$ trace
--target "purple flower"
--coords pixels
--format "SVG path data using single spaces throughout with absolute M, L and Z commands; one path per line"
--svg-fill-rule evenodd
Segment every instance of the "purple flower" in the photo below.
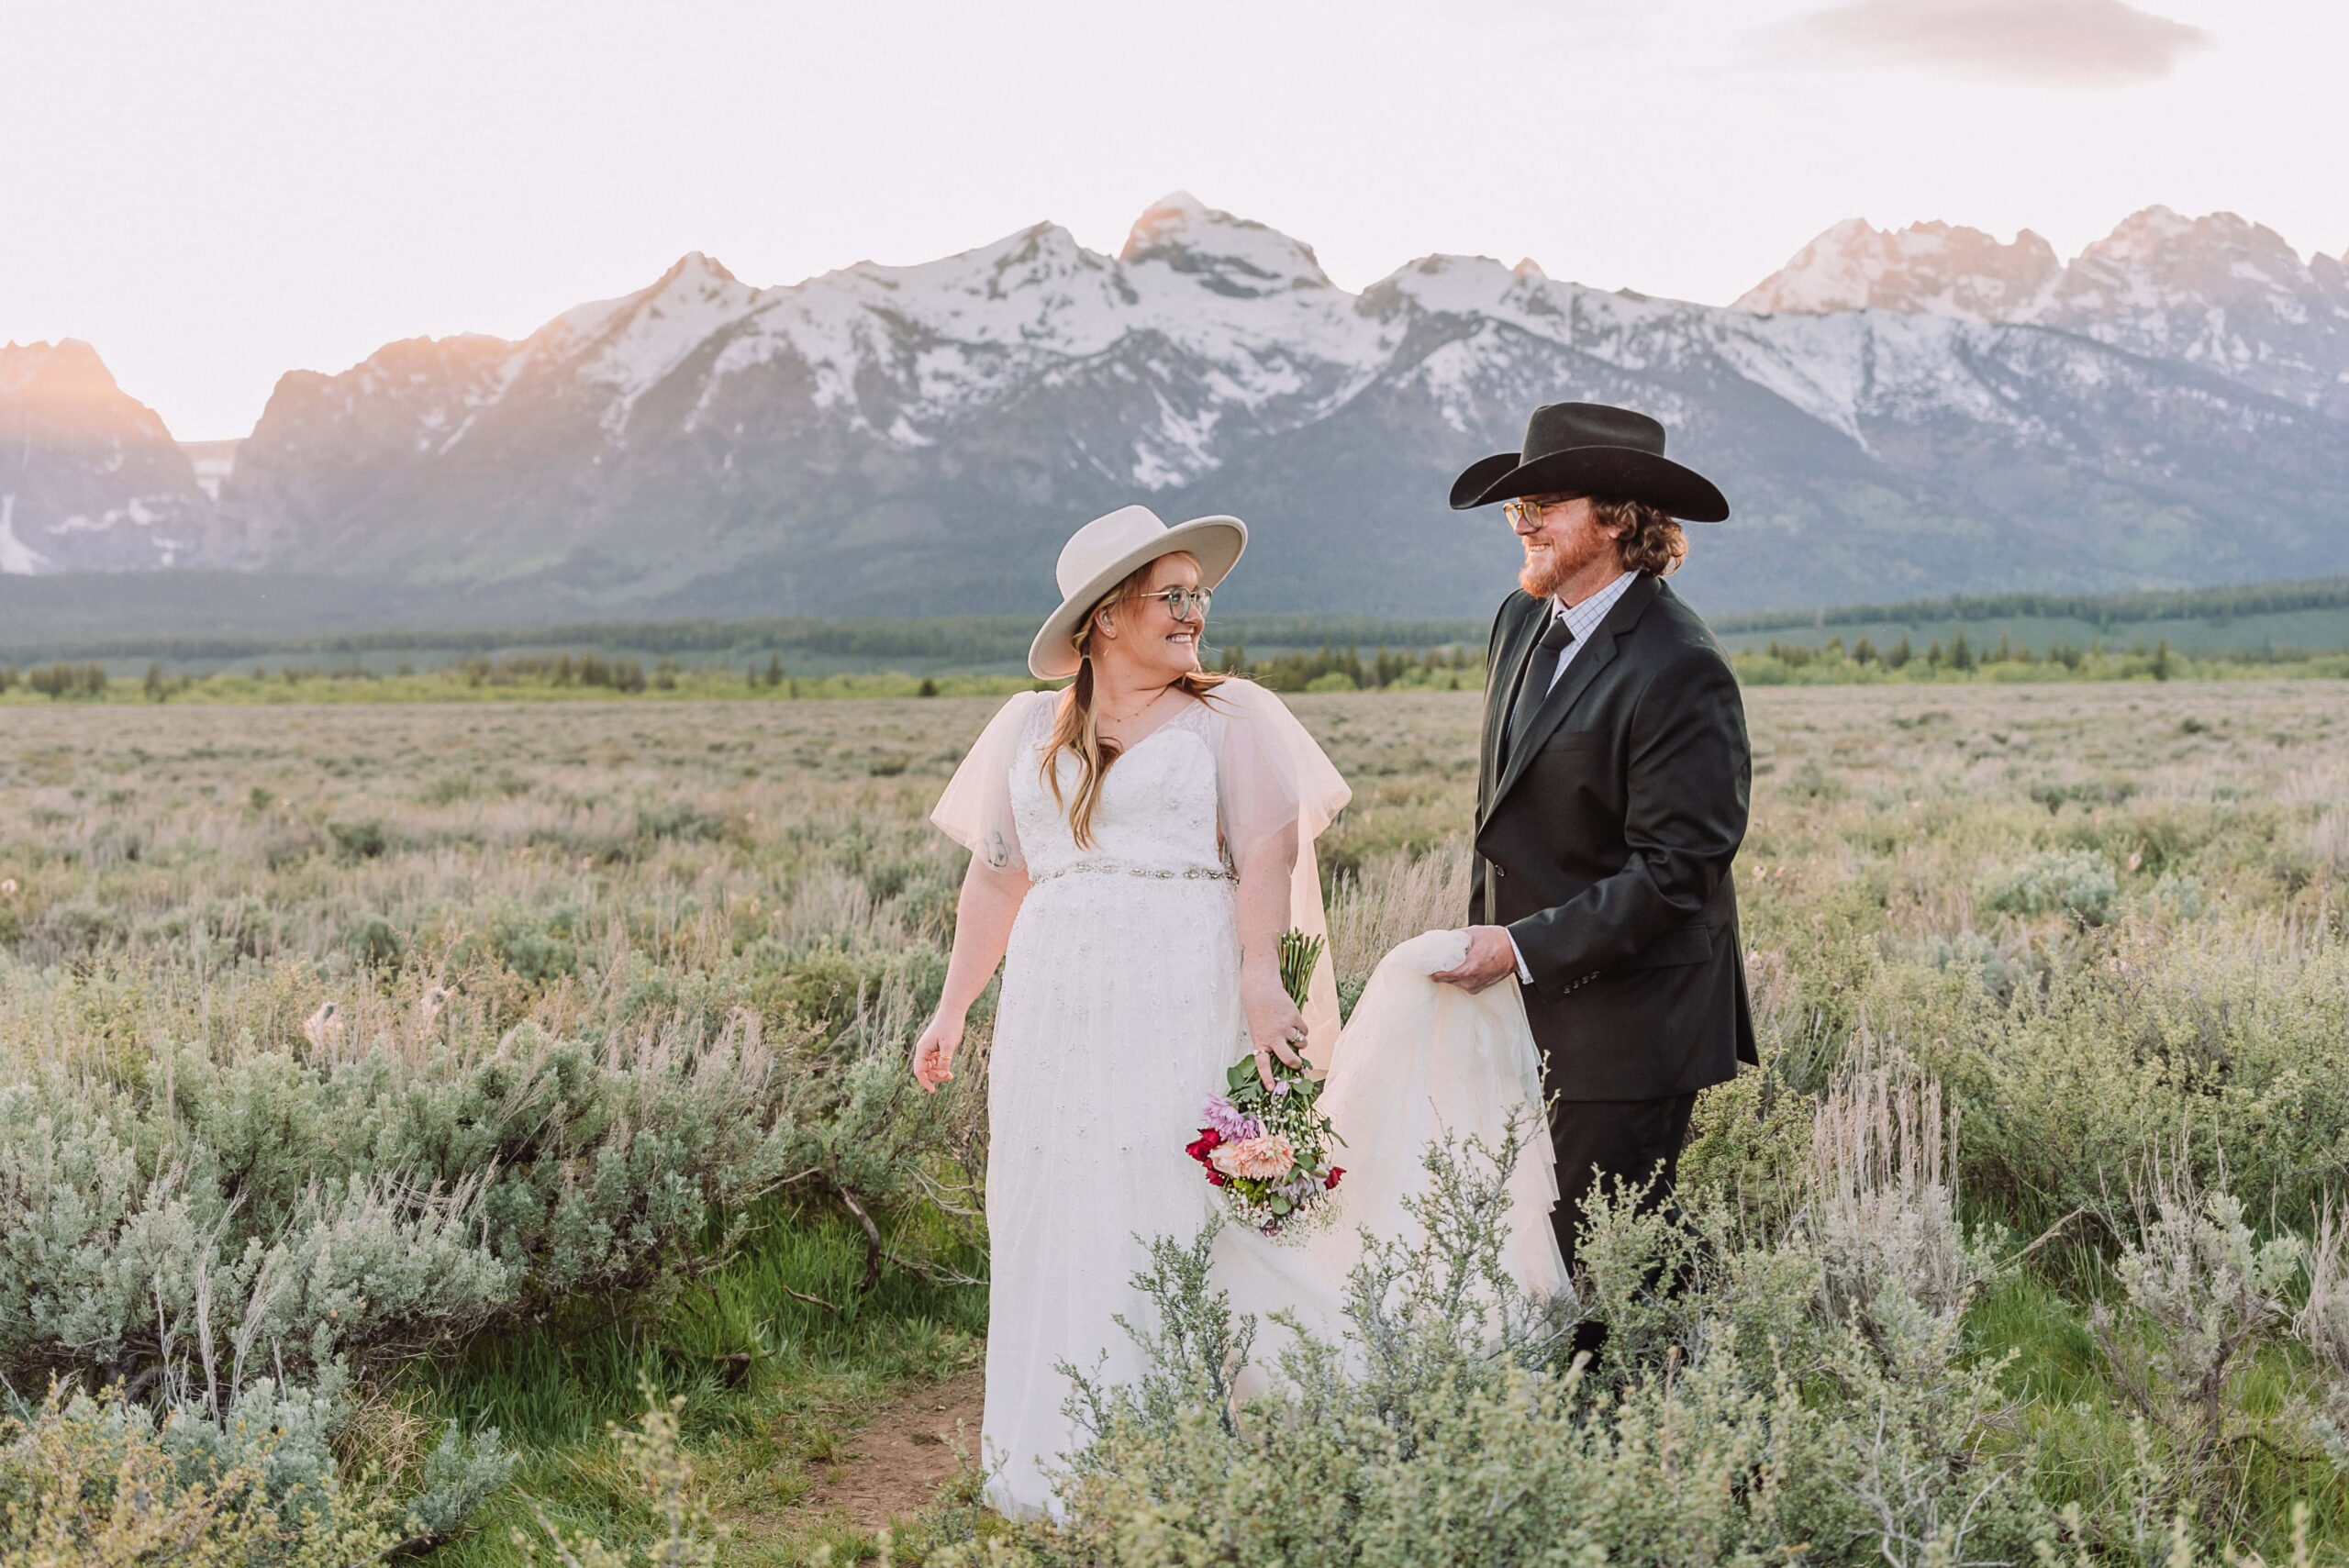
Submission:
M 1227 1096 L 1218 1094 L 1208 1099 L 1202 1113 L 1207 1125 L 1217 1132 L 1224 1142 L 1236 1142 L 1259 1136 L 1262 1130 L 1254 1119 L 1241 1114 Z
M 1275 1098 L 1286 1097 L 1291 1088 L 1291 1082 L 1285 1078 L 1275 1078 L 1271 1092 Z

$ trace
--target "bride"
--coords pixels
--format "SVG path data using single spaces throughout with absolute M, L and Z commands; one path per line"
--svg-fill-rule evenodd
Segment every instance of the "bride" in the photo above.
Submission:
M 1085 525 L 1063 547 L 1055 573 L 1063 599 L 1030 647 L 1032 673 L 1070 686 L 1014 695 L 987 726 L 948 785 L 932 820 L 971 852 L 941 1004 L 914 1047 L 913 1073 L 930 1091 L 952 1078 L 969 1009 L 1000 962 L 1005 968 L 989 1069 L 987 1204 L 991 1270 L 983 1444 L 991 1504 L 1019 1516 L 1054 1508 L 1048 1468 L 1075 1445 L 1063 1362 L 1117 1384 L 1139 1374 L 1138 1354 L 1117 1318 L 1140 1322 L 1147 1302 L 1130 1284 L 1154 1236 L 1192 1237 L 1212 1216 L 1211 1189 L 1184 1149 L 1231 1062 L 1250 1052 L 1269 1084 L 1273 1061 L 1330 1071 L 1322 1103 L 1347 1145 L 1341 1225 L 1397 1230 L 1426 1140 L 1442 1128 L 1492 1137 L 1511 1109 L 1539 1111 L 1538 1073 L 1515 986 L 1471 994 L 1425 979 L 1460 961 L 1461 934 L 1435 932 L 1397 948 L 1372 979 L 1341 1040 L 1331 963 L 1319 964 L 1301 1010 L 1282 987 L 1276 945 L 1284 929 L 1327 932 L 1313 845 L 1351 792 L 1280 699 L 1251 682 L 1202 671 L 1197 651 L 1211 593 L 1242 553 L 1248 532 L 1239 518 L 1209 516 L 1169 528 L 1145 507 L 1128 506 Z M 1335 1323 L 1344 1248 L 1275 1249 L 1251 1231 L 1219 1240 L 1218 1274 L 1243 1311 L 1291 1307 L 1310 1322 Z M 1512 1193 L 1513 1259 L 1528 1287 L 1554 1292 L 1564 1283 L 1546 1215 L 1557 1189 L 1545 1160 L 1522 1161 Z

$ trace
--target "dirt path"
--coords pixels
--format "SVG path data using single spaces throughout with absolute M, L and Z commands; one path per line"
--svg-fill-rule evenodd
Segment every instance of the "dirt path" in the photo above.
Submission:
M 984 1391 L 983 1370 L 975 1368 L 943 1382 L 909 1389 L 889 1406 L 879 1410 L 850 1439 L 851 1455 L 824 1473 L 805 1506 L 817 1510 L 841 1512 L 864 1528 L 876 1528 L 896 1516 L 918 1512 L 930 1503 L 940 1485 L 958 1471 L 966 1454 L 974 1462 L 978 1454 Z

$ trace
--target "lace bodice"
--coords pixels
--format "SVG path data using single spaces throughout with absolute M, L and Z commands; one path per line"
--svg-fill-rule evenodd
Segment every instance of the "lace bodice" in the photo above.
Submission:
M 1008 783 L 1012 812 L 1030 881 L 1041 883 L 1079 867 L 1100 866 L 1138 873 L 1210 873 L 1228 868 L 1219 825 L 1216 728 L 1228 720 L 1202 703 L 1194 702 L 1131 746 L 1107 772 L 1092 821 L 1092 845 L 1078 847 L 1064 811 L 1041 773 L 1041 752 L 1049 740 L 1053 710 L 1041 702 L 1027 717 Z M 1063 799 L 1074 798 L 1078 762 L 1064 753 L 1056 761 Z
M 989 867 L 1021 873 L 1041 891 L 1097 878 L 1069 874 L 1095 868 L 1174 879 L 1244 875 L 1269 860 L 1286 860 L 1290 869 L 1289 922 L 1310 938 L 1327 932 L 1313 842 L 1349 798 L 1343 779 L 1277 695 L 1246 680 L 1230 680 L 1141 738 L 1109 768 L 1092 819 L 1094 843 L 1082 851 L 1039 771 L 1061 692 L 1023 692 L 1008 700 L 963 759 L 931 815 L 934 823 Z M 1331 964 L 1318 967 L 1306 1013 L 1319 1039 L 1334 1040 L 1338 1016 Z M 1073 797 L 1074 761 L 1059 761 L 1063 797 Z

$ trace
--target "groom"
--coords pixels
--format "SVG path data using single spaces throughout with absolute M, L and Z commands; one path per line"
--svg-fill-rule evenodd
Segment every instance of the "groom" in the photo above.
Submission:
M 1667 1204 L 1697 1093 L 1756 1061 L 1731 866 L 1747 825 L 1750 755 L 1738 687 L 1723 653 L 1700 619 L 1663 581 L 1687 554 L 1680 522 L 1725 519 L 1729 506 L 1713 484 L 1664 456 L 1664 428 L 1644 414 L 1602 405 L 1566 403 L 1536 409 L 1520 450 L 1479 461 L 1454 482 L 1450 505 L 1459 511 L 1498 503 L 1524 550 L 1519 587 L 1498 609 L 1488 647 L 1468 951 L 1458 968 L 1434 976 L 1473 991 L 1514 976 L 1542 1053 L 1561 1199 L 1552 1217 L 1569 1269 L 1585 1206 L 1603 1177 L 1647 1187 L 1647 1205 Z

